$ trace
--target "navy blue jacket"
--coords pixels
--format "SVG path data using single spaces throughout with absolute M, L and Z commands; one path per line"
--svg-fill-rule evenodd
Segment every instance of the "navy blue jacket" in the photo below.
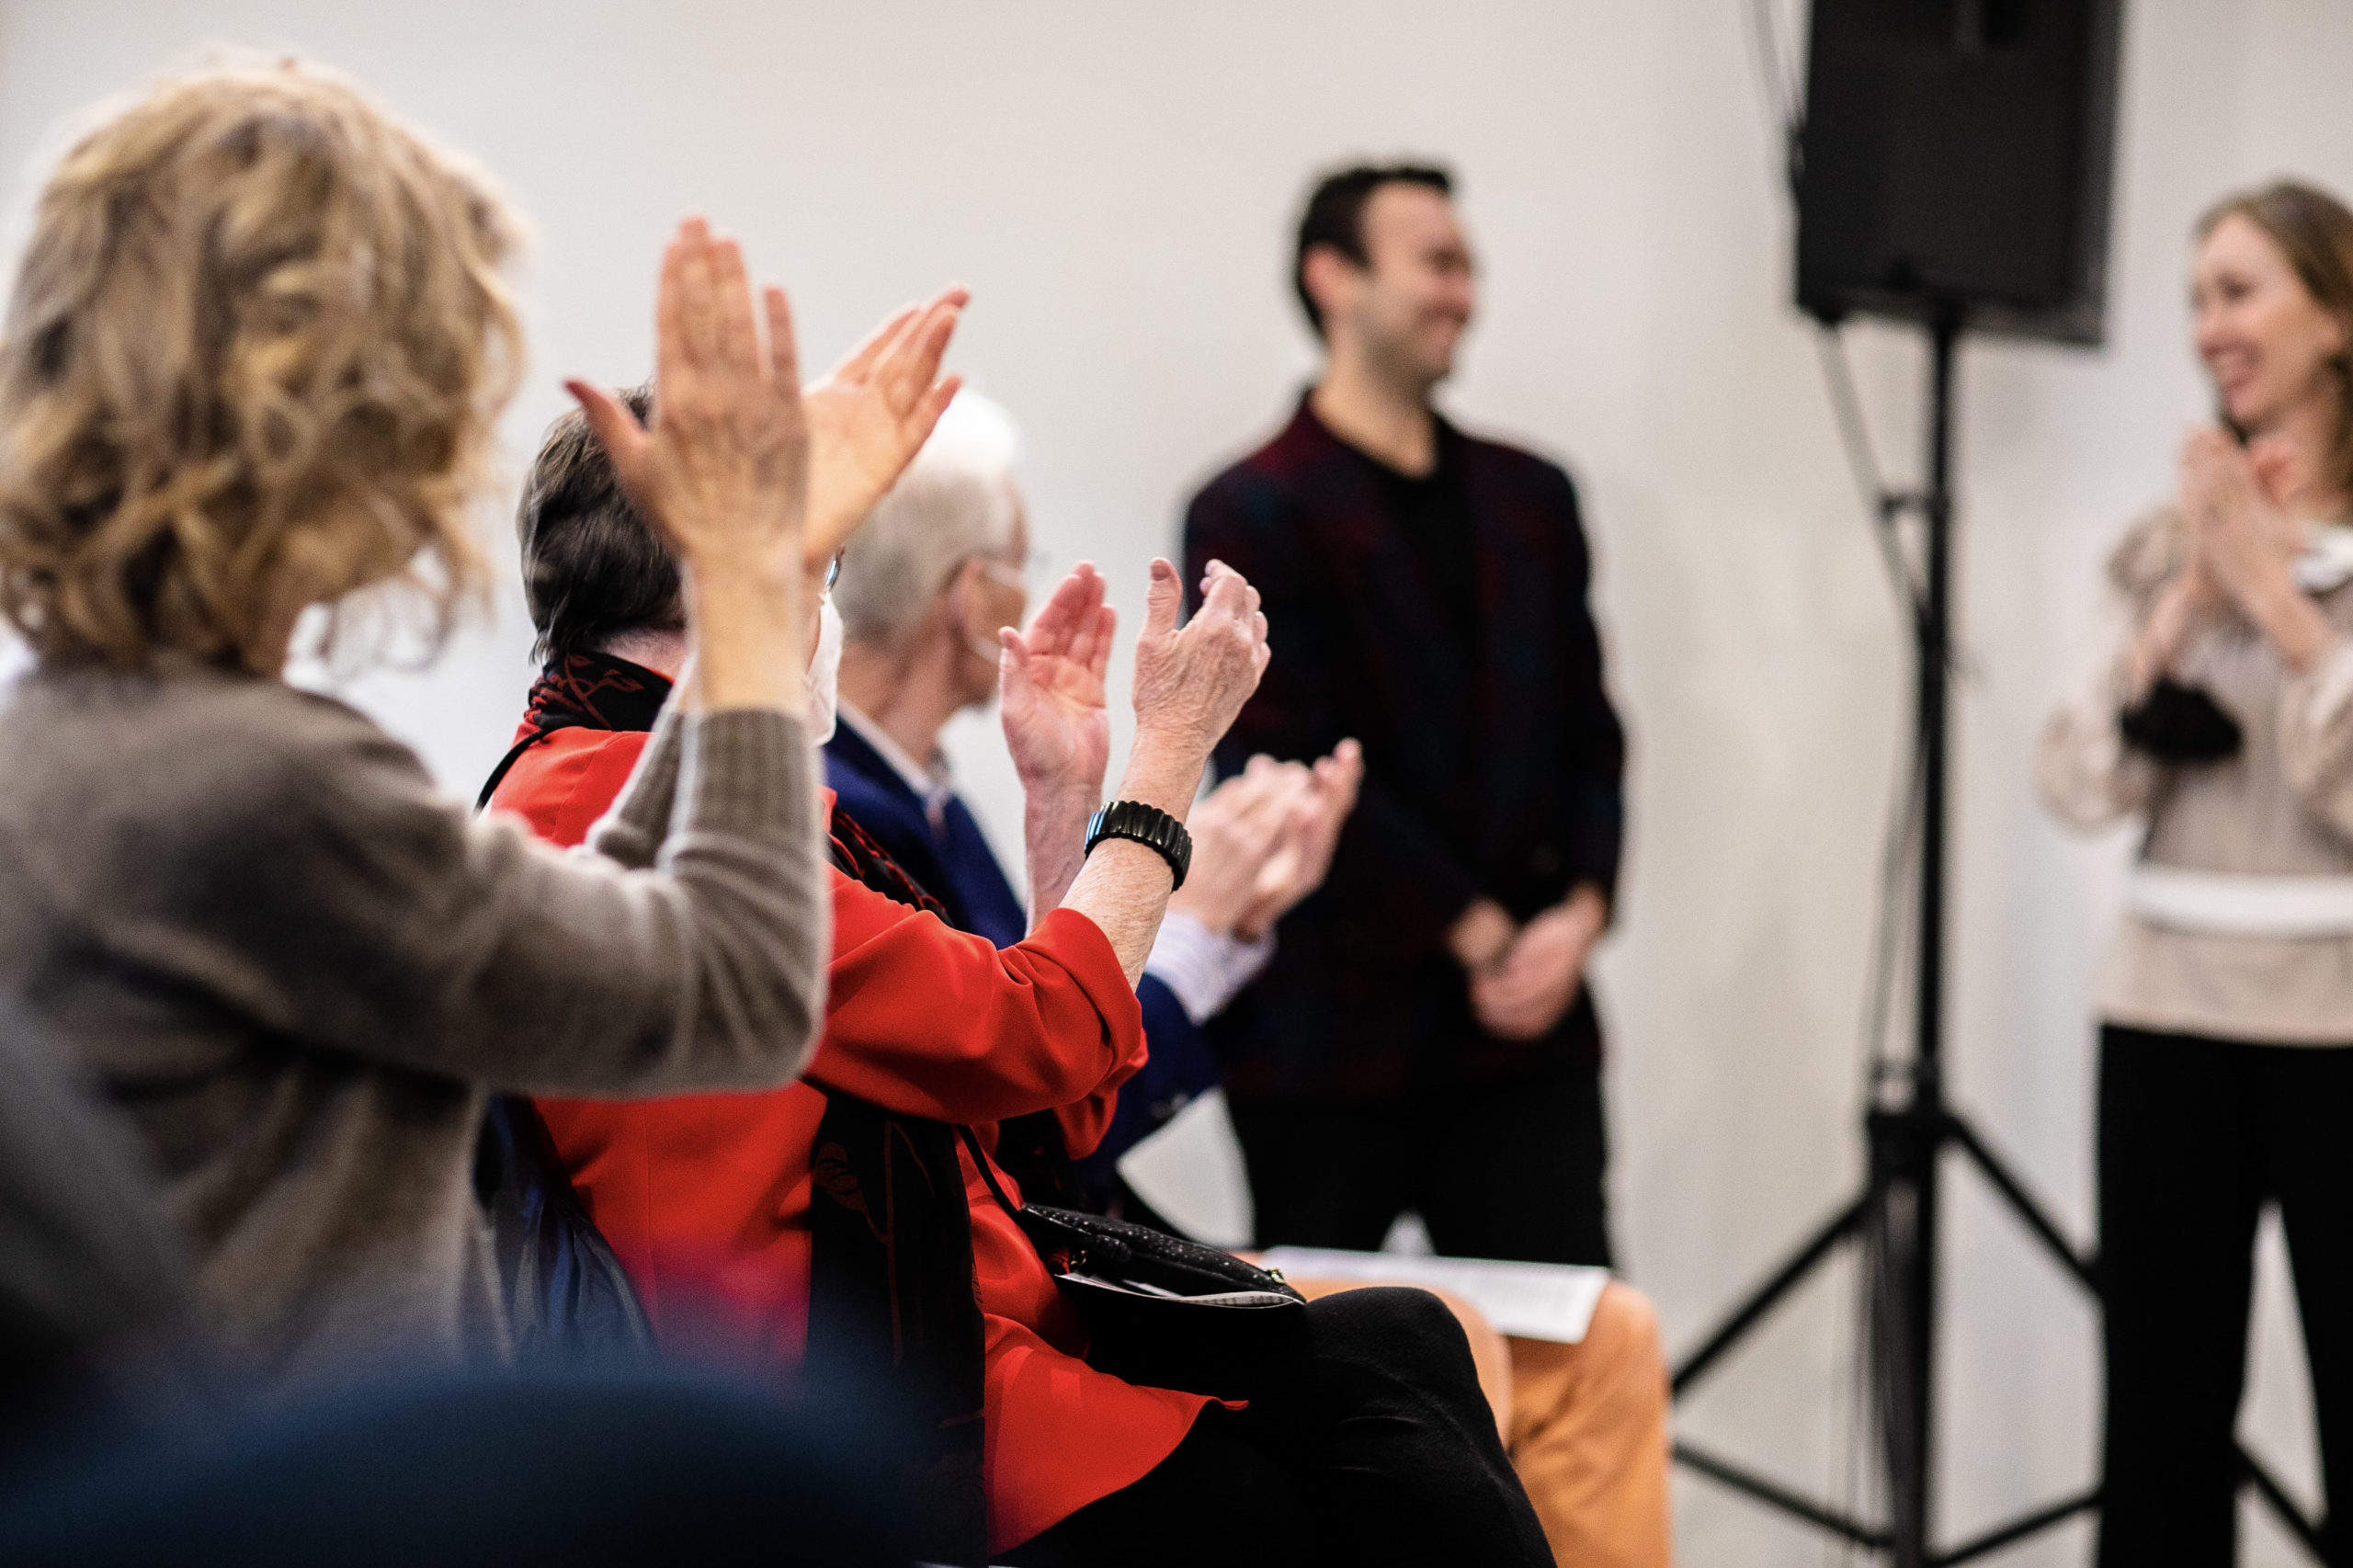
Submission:
M 961 798 L 950 795 L 936 834 L 915 790 L 874 748 L 845 723 L 826 744 L 826 776 L 844 810 L 925 890 L 941 902 L 957 928 L 985 937 L 1001 949 L 1019 942 L 1027 933 L 1026 913 Z M 1165 983 L 1147 973 L 1137 987 L 1150 1057 L 1145 1067 L 1121 1087 L 1109 1129 L 1097 1152 L 1075 1164 L 1081 1183 L 1094 1192 L 1107 1191 L 1118 1158 L 1169 1119 L 1188 1100 L 1218 1084 L 1220 1072 L 1207 1043 Z
M 847 724 L 839 724 L 825 748 L 827 778 L 842 807 L 923 889 L 942 903 L 957 928 L 986 937 L 1000 949 L 1018 943 L 1028 932 L 1025 912 L 989 848 L 980 827 L 961 798 L 949 795 L 937 833 L 926 816 L 923 801 L 877 750 Z
M 1364 745 L 1366 780 L 1324 885 L 1281 921 L 1279 949 L 1267 972 L 1209 1027 L 1230 1095 L 1376 1097 L 1598 1062 L 1599 1035 L 1589 996 L 1582 994 L 1557 1030 L 1532 1043 L 1498 1040 L 1478 1027 L 1444 936 L 1470 902 L 1483 893 L 1523 920 L 1586 881 L 1611 894 L 1621 852 L 1623 733 L 1603 687 L 1601 646 L 1587 604 L 1590 564 L 1573 483 L 1556 464 L 1440 424 L 1441 471 L 1460 477 L 1464 520 L 1461 612 L 1391 504 L 1379 464 L 1327 430 L 1303 399 L 1290 422 L 1270 443 L 1215 478 L 1191 503 L 1185 529 L 1188 585 L 1216 558 L 1236 568 L 1261 592 L 1273 654 L 1262 682 L 1218 750 L 1220 771 L 1237 770 L 1252 753 L 1313 759 L 1350 735 Z

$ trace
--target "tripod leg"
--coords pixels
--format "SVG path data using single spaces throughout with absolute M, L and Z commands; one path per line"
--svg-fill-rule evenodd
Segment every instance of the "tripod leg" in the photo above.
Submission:
M 2096 1300 L 2101 1292 L 2094 1259 L 2077 1250 L 2006 1164 L 1992 1152 L 1967 1120 L 1957 1115 L 1949 1116 L 1948 1133 L 2050 1254 Z
M 1868 1279 L 1870 1357 L 1887 1487 L 1892 1568 L 1927 1568 L 1931 1472 L 1930 1439 L 1935 1312 L 1938 1141 L 1935 1111 L 1875 1112 L 1870 1119 L 1874 1198 L 1863 1231 Z
M 2304 1517 L 2300 1508 L 2265 1466 L 2241 1444 L 2237 1449 L 2245 1483 L 2252 1485 L 2280 1524 L 2300 1541 L 2314 1561 L 2325 1568 L 2330 1561 L 2325 1554 L 2318 1527 Z
M 1670 1391 L 1678 1397 L 1830 1253 L 1835 1246 L 1853 1234 L 1868 1213 L 1874 1194 L 1868 1188 L 1823 1224 L 1787 1261 L 1731 1313 L 1674 1371 Z

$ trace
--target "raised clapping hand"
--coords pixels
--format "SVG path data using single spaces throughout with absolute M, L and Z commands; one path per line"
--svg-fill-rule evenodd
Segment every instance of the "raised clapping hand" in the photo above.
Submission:
M 2219 428 L 2209 426 L 2195 430 L 2185 443 L 2181 458 L 2181 501 L 2192 527 L 2196 558 L 2216 585 L 2243 606 L 2276 589 L 2293 586 L 2290 567 L 2302 546 L 2300 532 L 2265 491 L 2249 453 Z
M 803 523 L 809 450 L 789 303 L 780 287 L 762 290 L 769 337 L 763 354 L 743 256 L 736 241 L 713 237 L 705 220 L 690 217 L 665 252 L 660 283 L 654 423 L 647 427 L 605 389 L 580 380 L 567 381 L 631 500 L 690 562 L 702 557 L 773 561 Z
M 1195 846 L 1187 886 L 1172 896 L 1169 908 L 1188 914 L 1212 931 L 1255 941 L 1264 936 L 1279 918 L 1320 886 L 1330 866 L 1341 827 L 1354 806 L 1362 776 L 1361 748 L 1349 739 L 1313 767 L 1256 755 L 1242 773 L 1225 780 L 1197 806 L 1188 822 Z
M 1259 900 L 1261 881 L 1282 848 L 1295 812 L 1314 787 L 1314 777 L 1303 764 L 1279 762 L 1264 755 L 1252 757 L 1245 771 L 1224 780 L 1195 807 L 1188 821 L 1194 848 L 1187 883 L 1169 898 L 1170 913 L 1185 913 L 1219 935 L 1234 933 Z
M 1255 689 L 1267 662 L 1267 624 L 1256 588 L 1223 562 L 1211 562 L 1200 585 L 1204 602 L 1181 631 L 1176 624 L 1182 599 L 1176 570 L 1165 560 L 1153 562 L 1145 626 L 1136 647 L 1133 694 L 1140 744 L 1150 740 L 1194 759 L 1195 774 Z
M 949 287 L 926 304 L 905 306 L 890 317 L 821 380 L 803 391 L 812 447 L 805 548 L 811 569 L 822 569 L 856 529 L 923 446 L 961 384 L 958 377 L 938 378 L 938 368 L 970 295 L 961 287 Z
M 1182 596 L 1176 569 L 1164 559 L 1153 562 L 1144 628 L 1135 652 L 1134 697 L 1138 725 L 1118 796 L 1156 808 L 1183 822 L 1191 807 L 1209 754 L 1253 692 L 1267 663 L 1266 622 L 1255 589 L 1229 568 L 1213 562 L 1202 581 L 1203 603 L 1188 625 L 1177 628 Z M 1113 838 L 1099 845 L 1074 878 L 1061 906 L 1091 919 L 1108 939 L 1131 985 L 1141 974 L 1172 889 L 1171 873 L 1154 849 Z
M 1109 725 L 1104 676 L 1116 627 L 1116 613 L 1106 601 L 1106 582 L 1091 563 L 1080 562 L 1058 586 L 1025 632 L 1007 626 L 1000 631 L 1000 710 L 1004 733 L 1026 792 L 1050 791 L 1085 797 L 1090 811 L 1101 790 L 1109 747 Z
M 810 452 L 790 307 L 782 289 L 763 290 L 767 339 L 764 347 L 743 256 L 735 241 L 713 237 L 704 219 L 687 219 L 665 253 L 659 290 L 654 419 L 648 428 L 603 388 L 577 380 L 567 382 L 633 505 L 667 537 L 682 559 L 688 619 L 699 657 L 688 700 L 704 708 L 759 706 L 800 710 L 804 660 L 798 597 Z
M 1363 778 L 1362 747 L 1349 738 L 1314 764 L 1306 788 L 1293 799 L 1279 848 L 1261 869 L 1251 903 L 1237 923 L 1237 934 L 1253 941 L 1270 929 L 1277 920 L 1321 886 L 1329 869 L 1342 828 L 1354 808 Z

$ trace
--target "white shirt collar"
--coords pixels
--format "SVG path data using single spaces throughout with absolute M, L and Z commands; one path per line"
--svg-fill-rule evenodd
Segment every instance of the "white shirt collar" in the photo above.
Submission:
M 843 697 L 837 704 L 839 721 L 870 746 L 924 804 L 926 817 L 933 819 L 935 829 L 949 798 L 953 795 L 953 783 L 944 754 L 936 749 L 929 766 L 919 763 L 877 722 Z

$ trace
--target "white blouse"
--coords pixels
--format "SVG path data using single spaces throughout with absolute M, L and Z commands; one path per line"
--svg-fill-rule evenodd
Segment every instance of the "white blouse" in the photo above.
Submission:
M 2268 638 L 2232 607 L 2211 610 L 2187 634 L 2171 672 L 2183 684 L 2200 687 L 2240 724 L 2244 742 L 2235 756 L 2214 762 L 2167 764 L 2127 745 L 2119 730 L 2131 647 L 2162 590 L 2181 566 L 2186 521 L 2170 506 L 2136 523 L 2110 558 L 2109 575 L 2120 627 L 2111 653 L 2086 687 L 2051 714 L 2038 746 L 2037 778 L 2045 804 L 2064 822 L 2089 830 L 2137 813 L 2146 822 L 2130 907 L 2110 946 L 2095 999 L 2102 1019 L 2132 1027 L 2260 1042 L 2316 1045 L 2353 1044 L 2353 529 L 2319 527 L 2298 574 L 2339 637 L 2304 675 L 2290 674 Z

